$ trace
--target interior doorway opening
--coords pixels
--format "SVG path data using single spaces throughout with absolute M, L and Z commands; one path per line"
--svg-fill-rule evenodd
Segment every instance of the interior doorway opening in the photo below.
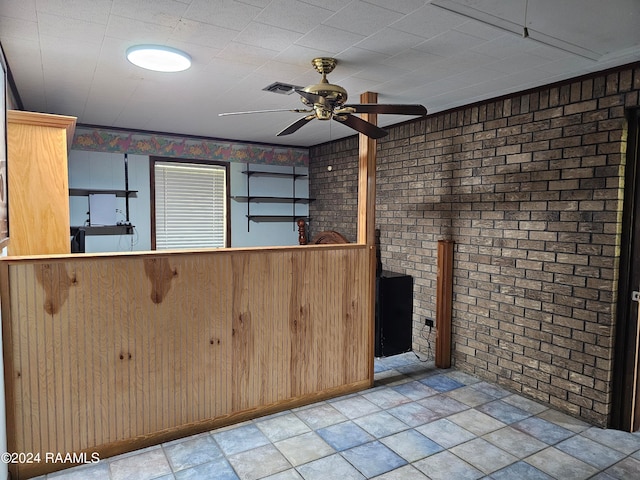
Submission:
M 640 347 L 640 320 L 639 316 L 640 278 L 640 169 L 638 164 L 640 156 L 640 108 L 628 111 L 628 136 L 625 181 L 625 191 L 620 259 L 618 298 L 617 306 L 613 390 L 613 404 L 611 422 L 613 428 L 628 431 L 636 431 L 640 429 L 640 391 L 639 387 L 640 361 L 639 357 Z

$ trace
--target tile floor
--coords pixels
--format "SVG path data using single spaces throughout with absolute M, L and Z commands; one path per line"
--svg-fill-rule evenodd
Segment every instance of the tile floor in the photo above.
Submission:
M 281 480 L 342 480 L 372 478 L 380 480 L 549 479 L 640 480 L 640 435 L 597 428 L 459 371 L 435 369 L 432 362 L 421 362 L 411 352 L 376 360 L 376 386 L 372 389 L 299 408 L 107 459 L 94 465 L 77 467 L 47 475 L 39 480 L 152 480 L 215 480 L 258 479 Z

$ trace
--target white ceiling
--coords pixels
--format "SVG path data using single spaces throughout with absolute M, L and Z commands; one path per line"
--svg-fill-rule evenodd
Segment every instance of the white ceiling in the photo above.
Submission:
M 345 88 L 354 104 L 365 90 L 379 93 L 378 103 L 421 103 L 434 113 L 473 102 L 640 60 L 640 0 L 152 0 L 0 0 L 0 40 L 25 109 L 29 110 L 77 116 L 79 123 L 85 124 L 299 146 L 310 146 L 355 133 L 337 122 L 313 121 L 292 135 L 277 138 L 276 134 L 303 114 L 284 112 L 218 117 L 221 112 L 303 107 L 297 94 L 282 95 L 261 90 L 276 81 L 304 86 L 317 83 L 320 78 L 309 62 L 316 56 L 333 56 L 340 62 L 328 80 Z M 153 73 L 132 65 L 124 57 L 128 46 L 151 43 L 166 45 L 187 51 L 193 58 L 192 69 L 179 73 Z M 411 118 L 380 114 L 378 124 L 384 126 Z M 530 38 L 520 35 L 526 22 Z M 454 13 L 452 9 L 482 20 Z

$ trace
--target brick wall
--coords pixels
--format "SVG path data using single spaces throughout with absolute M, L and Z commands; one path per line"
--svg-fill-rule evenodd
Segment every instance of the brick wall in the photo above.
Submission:
M 357 238 L 357 199 L 358 177 L 358 136 L 336 142 L 323 144 L 312 149 L 310 153 L 310 160 L 309 179 L 310 197 L 316 200 L 310 204 L 309 214 L 311 218 L 307 231 L 309 240 L 319 232 L 326 230 L 335 230 L 341 233 L 351 242 L 355 242 Z
M 381 232 L 383 268 L 414 276 L 414 350 L 424 352 L 427 346 L 423 338 L 424 318 L 435 318 L 436 255 L 438 239 L 454 239 L 453 357 L 455 366 L 603 427 L 607 424 L 611 403 L 615 311 L 626 140 L 625 107 L 639 106 L 640 66 L 636 65 L 446 112 L 391 128 L 388 136 L 378 142 L 376 223 Z M 311 149 L 310 189 L 317 201 L 311 205 L 312 230 L 336 229 L 355 239 L 357 172 L 357 138 L 350 138 Z

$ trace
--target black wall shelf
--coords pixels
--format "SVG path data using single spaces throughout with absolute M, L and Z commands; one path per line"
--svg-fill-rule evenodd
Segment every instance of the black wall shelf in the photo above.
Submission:
M 91 189 L 73 188 L 69 188 L 69 196 L 87 196 L 91 194 L 114 194 L 118 197 L 136 197 L 138 190 L 128 190 L 106 189 Z
M 302 203 L 314 201 L 315 199 L 311 198 L 295 197 L 288 197 L 266 196 L 232 196 L 231 198 L 239 201 L 266 202 L 289 202 L 293 201 L 297 203 Z
M 79 229 L 83 229 L 86 235 L 112 235 L 133 234 L 135 227 L 131 224 L 129 216 L 129 199 L 137 196 L 138 190 L 129 190 L 128 161 L 128 154 L 124 153 L 124 173 L 125 189 L 104 189 L 82 188 L 69 188 L 69 196 L 88 196 L 92 194 L 113 194 L 117 197 L 125 198 L 125 220 L 122 224 L 112 225 L 99 225 L 71 226 L 71 235 L 75 235 Z
M 298 178 L 301 177 L 307 177 L 307 174 L 303 174 L 292 172 L 273 172 L 247 169 L 241 172 L 249 176 L 256 175 L 273 176 Z
M 295 205 L 301 203 L 310 203 L 316 199 L 296 196 L 296 179 L 309 176 L 306 174 L 296 173 L 294 166 L 291 172 L 281 172 L 258 170 L 251 170 L 248 165 L 246 169 L 241 172 L 247 176 L 247 195 L 242 195 L 232 196 L 231 198 L 237 201 L 247 203 L 247 231 L 250 231 L 250 225 L 252 221 L 256 222 L 263 221 L 291 221 L 295 231 L 297 219 L 302 218 L 306 220 L 311 220 L 307 215 L 297 215 Z M 292 179 L 292 195 L 288 196 L 251 195 L 251 183 L 250 178 L 253 176 L 287 177 Z M 291 203 L 292 207 L 292 214 L 251 214 L 251 203 Z
M 133 234 L 134 225 L 107 225 L 103 226 L 70 226 L 70 234 L 75 235 L 80 229 L 84 230 L 86 235 L 114 235 Z
M 261 220 L 266 221 L 270 220 L 275 221 L 286 220 L 290 220 L 295 222 L 297 219 L 301 219 L 310 220 L 310 217 L 305 216 L 287 215 L 247 215 L 247 219 L 256 221 Z

